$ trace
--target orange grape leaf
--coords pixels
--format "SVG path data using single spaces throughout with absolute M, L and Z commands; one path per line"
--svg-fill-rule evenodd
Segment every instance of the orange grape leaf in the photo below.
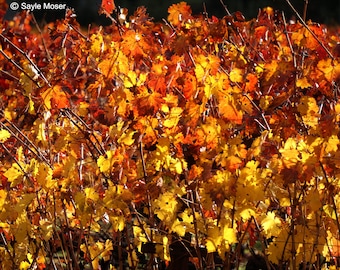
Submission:
M 243 113 L 242 111 L 237 109 L 234 98 L 229 94 L 226 94 L 219 98 L 219 102 L 218 106 L 220 114 L 227 119 L 232 122 L 236 124 L 241 124 L 242 122 L 243 117 Z
M 102 10 L 102 13 L 105 13 L 106 15 L 107 16 L 113 12 L 116 8 L 115 4 L 113 0 L 102 0 L 101 6 Z
M 61 85 L 56 85 L 52 87 L 47 89 L 46 91 L 41 94 L 42 99 L 43 98 L 45 106 L 49 110 L 53 107 L 59 109 L 69 107 L 69 100 L 66 94 L 62 89 Z
M 250 100 L 247 96 L 242 96 L 239 101 L 240 106 L 242 110 L 249 114 L 251 114 L 253 111 L 253 105 Z
M 129 30 L 124 33 L 123 37 L 122 46 L 122 51 L 125 55 L 129 56 L 130 55 L 132 56 L 143 55 L 150 50 L 150 46 L 148 42 L 142 34 L 143 33 L 137 33 L 139 32 L 133 30 Z
M 114 77 L 115 73 L 115 71 L 113 67 L 115 62 L 114 58 L 109 58 L 111 59 L 106 59 L 102 61 L 98 64 L 98 68 L 101 73 L 106 77 L 110 79 L 111 79 Z M 98 81 L 97 81 L 93 83 L 93 88 L 98 88 L 98 86 L 101 86 L 101 83 Z
M 226 165 L 229 171 L 233 172 L 241 166 L 243 162 L 242 161 L 239 157 L 235 156 L 230 156 L 228 157 L 227 157 L 226 161 Z
M 191 12 L 191 8 L 187 3 L 183 2 L 179 2 L 181 3 L 171 5 L 168 9 L 168 13 L 169 13 L 168 17 L 168 21 L 173 25 L 176 26 L 180 26 L 183 21 L 187 21 L 191 16 L 192 10 Z
M 251 73 L 248 73 L 246 77 L 247 82 L 246 83 L 245 90 L 248 92 L 254 92 L 256 89 L 258 83 L 258 79 L 256 75 Z
M 154 144 L 157 139 L 158 132 L 156 128 L 158 125 L 159 124 L 157 119 L 153 117 L 149 116 L 145 117 L 138 117 L 137 123 L 134 125 L 134 129 L 138 130 L 140 132 L 138 133 L 144 134 L 143 138 L 143 142 L 146 144 Z
M 317 106 L 316 100 L 312 97 L 307 96 L 303 96 L 300 100 L 299 104 L 297 108 L 301 115 L 314 115 L 318 113 L 319 109 L 318 104 Z
M 163 100 L 161 94 L 157 92 L 153 92 L 149 93 L 147 89 L 146 92 L 142 93 L 139 97 L 134 100 L 135 105 L 134 109 L 138 109 L 138 115 L 142 115 L 149 114 L 149 113 L 154 114 L 161 106 L 163 102 Z
M 188 99 L 193 96 L 194 93 L 197 89 L 197 83 L 196 78 L 193 74 L 189 73 L 185 73 L 184 77 L 183 90 L 183 95 L 184 95 L 186 99 Z

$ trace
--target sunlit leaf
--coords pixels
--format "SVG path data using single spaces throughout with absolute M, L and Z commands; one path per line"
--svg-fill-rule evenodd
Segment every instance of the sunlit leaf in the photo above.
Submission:
M 273 236 L 277 236 L 280 234 L 281 230 L 281 220 L 277 217 L 276 216 L 274 212 L 268 212 L 265 218 L 262 220 L 261 225 L 267 237 L 269 238 Z
M 11 137 L 11 135 L 8 130 L 4 129 L 1 129 L 0 132 L 0 142 L 3 143 L 9 138 Z
M 114 11 L 116 7 L 115 8 L 115 4 L 113 0 L 102 0 L 101 7 L 106 13 L 110 14 Z
M 184 21 L 188 20 L 189 17 L 190 19 L 191 13 L 191 7 L 184 2 L 181 2 L 177 4 L 173 4 L 173 5 L 169 7 L 168 11 L 169 13 L 168 17 L 168 21 L 175 26 L 177 26 L 181 24 Z

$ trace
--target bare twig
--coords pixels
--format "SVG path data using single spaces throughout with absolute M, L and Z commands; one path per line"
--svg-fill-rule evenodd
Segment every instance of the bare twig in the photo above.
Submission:
M 41 78 L 45 81 L 47 85 L 51 87 L 51 85 L 39 68 L 37 66 L 27 54 L 21 49 L 13 43 L 6 37 L 2 34 L 0 32 L 0 37 L 2 37 L 4 41 L 8 43 L 14 48 L 27 59 L 33 68 Z M 7 59 L 9 59 L 5 55 L 3 54 Z M 14 61 L 8 60 L 10 61 L 15 63 Z M 23 70 L 21 67 L 19 69 Z M 3 52 L 2 49 L 1 52 Z M 35 80 L 32 81 L 35 82 Z M 16 66 L 17 68 L 17 65 Z M 26 73 L 25 74 L 26 76 Z
M 223 0 L 220 0 L 220 2 L 225 10 L 228 16 L 231 16 L 232 15 L 225 4 L 224 4 Z
M 310 33 L 316 40 L 320 45 L 326 52 L 330 57 L 333 61 L 335 59 L 331 52 L 326 48 L 326 47 L 319 39 L 316 35 L 309 27 L 306 23 L 304 19 L 302 18 L 298 12 L 294 7 L 289 0 L 286 0 L 287 3 L 290 7 L 301 22 L 302 24 Z

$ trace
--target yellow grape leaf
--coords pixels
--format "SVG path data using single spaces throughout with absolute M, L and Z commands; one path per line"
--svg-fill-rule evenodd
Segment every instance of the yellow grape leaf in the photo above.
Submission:
M 238 241 L 236 234 L 236 232 L 234 228 L 229 228 L 228 226 L 224 226 L 223 231 L 223 239 L 229 243 L 227 244 L 231 244 L 239 242 Z
M 269 238 L 273 236 L 277 236 L 280 234 L 281 230 L 281 220 L 277 217 L 276 216 L 274 212 L 268 212 L 266 217 L 262 220 L 261 225 L 265 233 L 267 238 Z
M 324 205 L 323 207 L 323 211 L 330 217 L 334 220 L 336 220 L 337 216 L 336 218 L 336 213 L 332 206 L 327 204 L 328 205 Z
M 51 221 L 45 219 L 41 219 L 39 222 L 39 229 L 42 230 L 42 235 L 44 240 L 47 241 L 53 236 L 54 232 L 54 223 Z
M 296 86 L 302 89 L 308 88 L 312 86 L 308 81 L 309 80 L 305 77 L 301 78 L 296 81 Z
M 245 221 L 249 220 L 251 218 L 256 216 L 256 214 L 254 210 L 250 208 L 246 208 L 248 209 L 243 209 L 240 214 L 241 218 Z M 248 188 L 250 188 L 249 186 Z
M 163 138 L 159 138 L 156 147 L 157 148 L 155 152 L 155 168 L 158 172 L 161 168 L 161 167 L 167 159 L 167 156 L 169 156 L 170 143 L 168 138 L 161 137 Z
M 3 143 L 12 136 L 11 135 L 6 129 L 1 129 L 0 132 L 0 143 Z
M 22 243 L 26 242 L 25 239 L 30 235 L 31 227 L 32 226 L 28 218 L 28 215 L 25 209 L 20 213 L 18 213 L 18 216 L 15 222 L 15 228 L 13 232 L 13 233 L 15 236 L 16 241 L 20 242 L 18 243 Z
M 221 127 L 215 118 L 209 116 L 207 119 L 206 124 L 201 124 L 201 128 L 197 128 L 196 133 L 194 139 L 196 143 L 200 144 L 205 143 L 205 145 L 208 149 L 212 149 L 216 148 L 220 140 Z
M 30 95 L 28 106 L 28 113 L 34 115 L 36 114 L 34 106 L 34 103 Z
M 187 168 L 187 164 L 185 160 L 181 160 L 178 158 L 173 158 L 169 156 L 167 156 L 167 160 L 170 157 L 169 163 L 166 164 L 166 167 L 170 169 L 170 171 L 173 171 L 177 173 L 178 174 L 180 174 L 184 171 L 182 170 Z
M 224 234 L 221 234 L 219 227 L 216 226 L 208 228 L 206 243 L 207 252 L 210 253 L 215 252 L 221 244 L 222 240 L 222 239 L 224 236 Z
M 286 167 L 289 168 L 293 167 L 298 161 L 299 153 L 299 152 L 297 149 L 297 144 L 294 138 L 288 138 L 286 142 L 285 143 L 284 148 L 279 150 L 282 155 L 283 161 Z
M 130 130 L 125 132 L 124 132 L 118 140 L 117 142 L 120 144 L 123 144 L 127 146 L 131 146 L 134 142 L 133 135 L 137 132 L 135 131 Z
M 27 261 L 21 261 L 19 266 L 19 270 L 27 270 L 31 268 L 31 263 L 30 263 Z
M 195 69 L 195 74 L 198 82 L 206 81 L 205 80 L 205 79 L 208 74 L 212 75 L 216 75 L 218 71 L 218 69 L 220 65 L 220 60 L 217 56 L 213 55 L 206 56 L 201 54 L 199 54 L 195 59 L 195 64 L 196 62 Z
M 103 251 L 101 255 L 104 261 L 109 261 L 111 257 L 111 255 L 113 248 L 113 244 L 111 240 L 110 239 L 106 239 L 105 244 L 105 249 L 104 247 Z
M 94 57 L 98 57 L 104 50 L 105 43 L 104 45 L 104 43 L 102 34 L 99 32 L 96 34 L 92 34 L 90 38 L 91 46 L 91 52 Z
M 228 90 L 225 88 L 230 88 L 229 81 L 229 79 L 225 73 L 218 73 L 215 75 L 210 75 L 206 77 L 204 84 L 204 92 L 206 97 L 210 99 L 211 95 L 217 95 L 219 91 Z
M 325 150 L 325 154 L 327 154 L 331 152 L 337 152 L 339 143 L 340 142 L 338 137 L 337 135 L 334 135 L 330 136 L 326 144 Z
M 85 117 L 86 116 L 87 116 L 89 109 L 88 111 L 89 106 L 90 106 L 88 102 L 85 102 L 83 101 L 79 103 L 78 112 L 79 116 Z
M 160 195 L 159 198 L 154 201 L 155 213 L 159 219 L 163 221 L 166 224 L 172 224 L 173 222 L 174 216 L 175 216 L 177 212 L 178 202 L 176 199 L 176 193 L 174 192 L 168 191 Z
M 88 187 L 84 189 L 84 192 L 86 197 L 86 201 L 92 203 L 98 201 L 99 197 L 99 195 L 93 187 Z
M 241 83 L 243 80 L 243 70 L 238 68 L 233 68 L 230 72 L 229 76 L 230 80 L 231 81 L 235 83 Z
M 37 119 L 34 123 L 36 137 L 37 141 L 41 142 L 45 147 L 47 143 L 47 138 L 45 130 L 46 129 L 46 125 L 44 120 L 42 119 Z
M 97 164 L 100 170 L 100 172 L 106 173 L 110 173 L 111 169 L 116 162 L 120 163 L 124 158 L 118 151 L 119 150 L 109 150 L 106 152 L 106 156 L 100 156 L 97 161 Z
M 305 198 L 306 204 L 307 202 L 307 206 L 311 211 L 315 212 L 319 210 L 322 206 L 320 195 L 318 190 L 316 189 L 311 189 L 307 196 Z
M 320 60 L 317 65 L 317 67 L 324 75 L 326 79 L 330 82 L 331 82 L 335 79 L 340 75 L 340 64 L 335 60 L 333 61 L 332 59 L 328 58 L 327 60 L 325 59 Z
M 176 127 L 181 117 L 181 115 L 183 111 L 183 109 L 179 107 L 173 107 L 175 108 L 171 108 L 170 113 L 166 120 L 164 121 L 163 125 L 168 128 Z
M 122 215 L 111 215 L 109 218 L 112 225 L 112 227 L 114 231 L 115 232 L 119 231 L 123 231 L 125 227 L 126 221 L 124 216 Z
M 36 177 L 38 182 L 40 185 L 48 190 L 51 188 L 56 188 L 57 186 L 57 181 L 52 180 L 53 171 L 47 164 L 43 163 L 39 163 L 38 166 L 38 172 Z
M 281 259 L 285 252 L 288 252 L 289 250 L 287 246 L 287 239 L 289 239 L 288 232 L 288 230 L 282 230 L 278 237 L 276 239 L 274 236 L 273 240 L 274 241 L 270 243 L 268 248 L 267 249 L 268 257 L 271 262 L 278 264 L 280 259 Z
M 0 213 L 3 209 L 4 205 L 6 201 L 7 195 L 7 191 L 3 189 L 1 189 L 0 192 Z
M 259 105 L 262 110 L 267 110 L 268 108 L 272 103 L 274 99 L 272 96 L 264 95 L 265 96 L 261 96 L 260 100 L 260 104 Z
M 4 173 L 4 175 L 8 180 L 11 184 L 11 187 L 13 187 L 17 185 L 22 179 L 22 178 L 24 175 L 24 173 L 22 169 L 17 163 L 13 163 L 11 167 Z M 20 164 L 24 166 L 26 165 L 22 164 Z
M 36 195 L 37 194 L 32 193 L 30 194 L 23 194 L 21 197 L 19 202 L 15 205 L 14 210 L 15 212 L 20 213 L 24 211 L 32 202 Z
M 132 70 L 129 70 L 127 74 L 125 75 L 124 80 L 124 85 L 126 88 L 130 88 L 136 86 L 140 86 L 145 83 L 147 76 L 147 74 L 146 73 L 142 73 L 138 76 L 136 72 Z
M 171 227 L 171 231 L 177 234 L 178 234 L 178 236 L 182 237 L 184 236 L 186 232 L 186 228 L 185 224 L 177 219 L 173 222 L 173 223 Z

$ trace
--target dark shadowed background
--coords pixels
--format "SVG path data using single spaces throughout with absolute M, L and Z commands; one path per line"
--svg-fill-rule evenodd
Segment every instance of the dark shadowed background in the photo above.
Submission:
M 24 2 L 30 4 L 47 2 L 56 3 L 65 3 L 70 7 L 74 8 L 78 17 L 78 21 L 84 26 L 91 24 L 107 24 L 109 23 L 104 16 L 98 16 L 98 10 L 102 0 L 53 0 L 49 1 L 31 0 L 26 1 L 16 1 L 20 4 Z M 225 5 L 227 6 L 230 12 L 241 11 L 247 20 L 256 17 L 259 9 L 268 6 L 285 12 L 287 18 L 291 17 L 293 14 L 285 0 L 224 0 Z M 307 18 L 320 23 L 340 25 L 340 0 L 309 0 L 307 14 Z M 158 21 L 167 17 L 167 9 L 171 4 L 180 2 L 181 1 L 165 0 L 115 0 L 117 6 L 128 8 L 130 15 L 139 6 L 146 6 L 151 17 Z M 209 15 L 214 15 L 218 17 L 223 17 L 226 13 L 219 0 L 187 0 L 186 2 L 191 5 L 194 15 L 204 11 L 204 4 Z M 40 22 L 55 20 L 64 16 L 65 11 L 47 10 L 33 11 Z M 298 11 L 302 14 L 305 0 L 291 0 L 291 2 Z M 10 8 L 6 16 L 8 19 L 16 13 Z M 8 5 L 15 0 L 7 0 Z

